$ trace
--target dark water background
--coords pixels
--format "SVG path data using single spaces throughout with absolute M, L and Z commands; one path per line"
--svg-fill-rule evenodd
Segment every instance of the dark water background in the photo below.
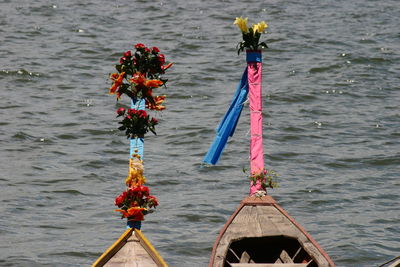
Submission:
M 269 191 L 288 212 L 309 231 L 339 266 L 376 266 L 400 254 L 399 168 L 400 162 L 400 87 L 400 32 L 399 27 L 400 5 L 398 1 L 357 0 L 313 1 L 114 1 L 0 0 L 0 240 L 0 266 L 88 266 L 124 231 L 124 223 L 113 209 L 114 197 L 123 190 L 128 164 L 128 141 L 116 129 L 115 110 L 118 106 L 113 96 L 108 96 L 109 76 L 122 53 L 138 42 L 159 47 L 175 65 L 168 73 L 169 82 L 167 110 L 160 115 L 159 135 L 146 137 L 145 162 L 148 184 L 161 203 L 156 213 L 147 216 L 142 230 L 171 266 L 207 266 L 215 236 L 248 191 L 248 183 L 241 169 L 248 166 L 249 128 L 248 109 L 243 113 L 236 134 L 227 147 L 219 164 L 214 167 L 201 165 L 202 159 L 214 137 L 214 130 L 226 110 L 245 65 L 244 56 L 236 56 L 235 45 L 242 37 L 232 21 L 238 16 L 250 17 L 251 22 L 266 21 L 269 25 L 267 39 L 270 49 L 264 52 L 264 128 L 266 165 L 280 174 L 280 188 Z

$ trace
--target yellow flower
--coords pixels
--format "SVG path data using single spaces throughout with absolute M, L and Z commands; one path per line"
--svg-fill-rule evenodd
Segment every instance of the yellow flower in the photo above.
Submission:
M 268 26 L 264 21 L 262 21 L 258 23 L 257 30 L 259 33 L 263 33 Z
M 234 24 L 238 26 L 240 30 L 244 33 L 248 33 L 248 29 L 247 24 L 248 18 L 243 19 L 242 17 L 237 17 L 234 22 Z
M 253 33 L 259 32 L 258 31 L 259 24 L 258 26 L 258 24 L 254 24 L 252 25 Z

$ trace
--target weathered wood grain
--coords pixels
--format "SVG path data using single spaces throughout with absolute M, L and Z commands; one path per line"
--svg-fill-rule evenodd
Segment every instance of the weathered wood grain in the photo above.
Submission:
M 212 256 L 210 263 L 210 267 L 223 267 L 225 263 L 225 259 L 228 249 L 232 242 L 246 238 L 266 237 L 267 236 L 274 237 L 283 236 L 297 240 L 303 248 L 313 259 L 319 267 L 330 267 L 335 266 L 326 254 L 312 238 L 306 233 L 304 229 L 295 222 L 270 196 L 259 198 L 248 198 L 243 201 L 241 205 L 232 216 L 222 230 L 214 246 Z M 303 266 L 298 264 L 293 265 L 293 259 L 288 253 L 281 255 L 284 264 L 292 264 L 287 266 Z M 230 263 L 234 266 L 271 266 L 257 264 L 249 265 L 249 263 Z M 293 250 L 292 254 L 296 253 Z M 280 264 L 281 267 L 285 265 Z
M 305 267 L 308 265 L 306 264 L 287 263 L 285 263 L 276 264 L 256 263 L 234 263 L 230 265 L 233 267 Z

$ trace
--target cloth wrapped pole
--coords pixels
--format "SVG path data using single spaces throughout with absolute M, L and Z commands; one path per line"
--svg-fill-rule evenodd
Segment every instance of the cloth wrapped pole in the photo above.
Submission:
M 144 153 L 144 138 L 140 137 L 130 138 L 130 158 L 133 158 L 132 154 L 136 154 L 140 155 L 140 156 L 143 161 Z M 145 99 L 132 99 L 131 102 L 131 107 L 132 109 L 141 110 L 145 110 Z M 128 219 L 127 222 L 126 228 L 132 228 L 140 230 L 141 228 L 141 221 L 133 221 Z
M 249 88 L 250 110 L 250 130 L 251 134 L 250 145 L 250 163 L 251 175 L 261 174 L 264 170 L 263 134 L 262 127 L 263 124 L 262 113 L 262 60 L 261 51 L 247 51 L 247 60 L 248 82 Z M 260 180 L 257 180 L 256 185 L 251 181 L 250 188 L 250 195 L 262 189 Z
M 137 154 L 140 155 L 140 156 L 143 161 L 144 155 L 144 138 L 139 137 L 134 138 L 131 138 L 130 141 L 130 157 L 131 159 L 133 154 Z M 145 99 L 132 99 L 131 102 L 131 107 L 132 109 L 141 110 L 145 110 Z M 137 152 L 134 151 L 137 150 Z
M 230 106 L 224 117 L 216 130 L 216 136 L 204 159 L 204 162 L 210 164 L 215 165 L 218 161 L 225 147 L 229 137 L 232 137 L 236 128 L 239 118 L 243 108 L 243 103 L 246 101 L 249 89 L 248 84 L 247 69 L 245 69 Z

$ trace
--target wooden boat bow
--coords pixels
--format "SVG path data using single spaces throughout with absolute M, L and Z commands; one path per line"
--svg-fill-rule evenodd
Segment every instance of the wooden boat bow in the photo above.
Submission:
M 265 267 L 273 265 L 286 266 L 333 267 L 335 265 L 328 255 L 310 235 L 281 207 L 277 203 L 272 197 L 267 195 L 267 196 L 258 197 L 254 196 L 246 197 L 224 226 L 221 231 L 214 245 L 210 261 L 209 267 L 223 267 L 227 266 L 240 267 L 250 267 L 254 266 Z

